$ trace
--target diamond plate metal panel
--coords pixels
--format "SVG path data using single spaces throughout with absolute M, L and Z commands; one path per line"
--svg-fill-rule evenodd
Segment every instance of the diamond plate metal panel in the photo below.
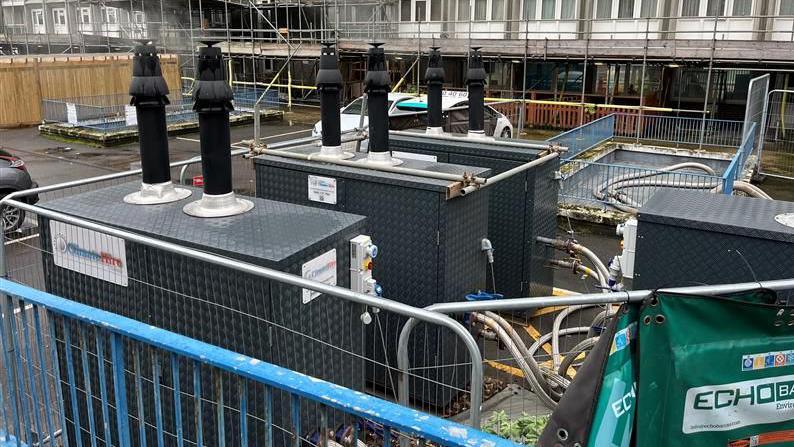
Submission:
M 634 285 L 635 290 L 698 284 L 723 284 L 789 278 L 794 277 L 794 230 L 774 222 L 774 216 L 783 212 L 794 212 L 794 203 L 683 191 L 663 190 L 654 195 L 639 215 L 638 233 Z
M 484 257 L 480 250 L 480 242 L 487 232 L 487 190 L 452 200 L 446 200 L 446 182 L 332 165 L 267 156 L 256 158 L 257 192 L 267 198 L 342 210 L 367 215 L 371 234 L 381 253 L 375 263 L 373 273 L 389 298 L 420 307 L 443 301 L 460 301 L 466 293 L 483 288 L 485 284 Z M 415 331 L 410 348 L 412 367 L 467 362 L 468 355 L 454 336 L 434 328 L 424 329 Z M 405 320 L 399 316 L 380 313 L 367 332 L 367 355 L 377 363 L 395 367 L 397 339 Z M 306 187 L 308 174 L 334 177 L 341 186 L 336 206 L 309 201 Z M 437 406 L 447 405 L 456 393 L 449 387 L 435 386 L 430 391 L 427 380 L 412 387 L 416 397 Z M 467 367 L 442 368 L 432 379 L 461 389 L 466 387 L 468 379 Z M 367 377 L 378 387 L 392 388 L 398 377 L 387 375 L 387 368 L 373 366 L 367 369 Z M 474 169 L 450 165 L 431 164 L 441 170 L 456 172 Z M 405 161 L 409 167 L 427 165 Z
M 130 287 L 125 288 L 55 266 L 47 252 L 51 250 L 47 221 L 43 219 L 44 260 L 48 291 L 114 312 L 354 389 L 363 389 L 363 325 L 359 319 L 364 307 L 322 295 L 307 305 L 302 304 L 300 288 L 273 283 L 267 280 L 128 242 L 126 246 Z M 225 219 L 196 219 L 182 213 L 181 208 L 187 201 L 163 206 L 141 207 L 124 204 L 120 198 L 140 186 L 128 184 L 45 203 L 45 207 L 212 252 L 300 275 L 303 262 L 336 248 L 338 285 L 349 288 L 349 239 L 366 232 L 365 217 L 290 204 L 254 199 L 256 212 Z M 315 430 L 319 419 L 318 406 L 306 404 L 301 408 L 305 431 Z M 204 422 L 205 438 L 209 445 L 217 444 L 212 410 L 205 408 Z M 233 408 L 238 403 L 236 383 L 227 377 L 222 380 L 226 402 Z M 173 403 L 167 393 L 163 393 L 165 429 L 174 434 Z M 262 387 L 252 386 L 250 392 L 251 414 L 262 416 Z M 227 418 L 228 442 L 236 442 L 239 419 Z M 193 416 L 190 404 L 183 400 L 183 419 L 187 431 L 192 427 Z M 181 370 L 182 389 L 192 390 L 192 377 L 187 364 Z M 154 415 L 152 393 L 148 393 L 144 402 L 147 418 Z M 203 379 L 208 400 L 213 397 L 212 378 L 207 374 Z M 275 415 L 275 424 L 289 428 L 288 413 Z M 258 443 L 263 442 L 263 431 L 255 428 L 250 436 Z M 330 424 L 343 421 L 341 413 L 329 412 Z M 284 395 L 276 394 L 277 403 L 287 399 Z M 144 368 L 151 368 L 151 362 L 144 358 Z M 170 379 L 164 376 L 163 383 L 167 385 Z
M 546 266 L 546 261 L 554 256 L 550 249 L 536 242 L 537 236 L 555 238 L 557 223 L 556 219 L 559 190 L 559 182 L 554 179 L 554 172 L 559 170 L 559 160 L 554 160 L 503 182 L 491 188 L 491 195 L 489 211 L 489 236 L 495 247 L 495 272 L 497 289 L 507 297 L 546 296 L 551 294 L 553 283 L 553 271 Z M 537 158 L 541 151 L 499 146 L 487 141 L 447 141 L 417 136 L 391 136 L 390 147 L 394 150 L 436 155 L 455 163 L 488 167 L 497 174 Z

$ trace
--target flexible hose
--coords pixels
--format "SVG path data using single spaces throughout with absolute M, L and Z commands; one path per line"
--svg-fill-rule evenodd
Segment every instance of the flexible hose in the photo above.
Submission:
M 558 373 L 560 375 L 566 378 L 567 372 L 579 355 L 588 350 L 593 348 L 600 338 L 596 337 L 592 337 L 583 340 L 572 348 L 563 360 L 560 365 Z
M 530 358 L 534 361 L 534 357 L 529 357 L 525 358 L 514 343 L 510 342 L 504 344 L 515 359 L 532 389 L 540 399 L 542 403 L 550 409 L 556 408 L 557 402 L 547 393 L 548 385 L 545 381 L 541 382 L 533 372 L 527 361 Z M 503 341 L 509 341 L 510 337 L 501 325 L 491 318 L 479 313 L 472 313 L 471 316 L 494 331 Z
M 526 361 L 533 375 L 537 378 L 540 385 L 546 392 L 550 391 L 549 387 L 545 380 L 544 375 L 536 361 L 533 357 L 529 355 L 529 351 L 523 341 L 510 323 L 496 313 L 489 311 L 483 313 L 487 318 L 491 318 L 495 322 L 500 325 L 508 336 L 509 340 L 503 340 L 504 344 L 510 343 L 514 344 L 521 354 L 522 358 Z
M 559 250 L 570 253 L 573 252 L 581 255 L 587 258 L 593 265 L 603 278 L 608 278 L 609 276 L 608 269 L 598 257 L 588 248 L 572 240 L 564 240 L 548 238 L 540 236 L 535 239 L 539 242 L 550 245 Z
M 552 337 L 552 333 L 548 333 L 543 335 L 532 345 L 528 348 L 530 353 L 533 357 L 541 346 L 549 341 Z M 590 328 L 588 327 L 574 327 L 572 328 L 566 328 L 559 331 L 560 336 L 573 334 L 580 333 L 587 333 Z
M 588 304 L 582 305 L 569 306 L 558 313 L 554 320 L 553 327 L 551 334 L 552 356 L 552 364 L 555 371 L 558 369 L 562 361 L 560 351 L 560 341 L 561 325 L 566 318 L 575 312 L 594 307 L 599 307 L 595 304 Z

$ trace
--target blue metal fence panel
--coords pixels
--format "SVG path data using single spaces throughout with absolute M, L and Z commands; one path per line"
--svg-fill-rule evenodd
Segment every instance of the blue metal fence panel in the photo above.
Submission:
M 562 159 L 568 160 L 613 138 L 615 126 L 615 115 L 611 114 L 574 129 L 570 130 L 547 140 L 548 142 L 555 143 L 567 149 Z
M 57 396 L 55 404 L 45 403 L 45 411 L 57 411 L 63 445 L 70 441 L 70 433 L 77 446 L 90 438 L 92 444 L 101 437 L 123 447 L 131 446 L 130 421 L 139 424 L 140 433 L 134 445 L 145 445 L 148 430 L 155 429 L 157 439 L 162 446 L 164 436 L 186 442 L 189 434 L 201 445 L 205 439 L 202 427 L 202 399 L 212 399 L 201 391 L 201 367 L 212 369 L 213 382 L 220 384 L 220 375 L 234 375 L 239 385 L 237 398 L 222 398 L 223 387 L 216 387 L 212 409 L 219 420 L 217 445 L 221 445 L 231 433 L 225 432 L 224 413 L 231 411 L 245 420 L 236 436 L 245 441 L 252 429 L 246 411 L 253 403 L 248 401 L 248 384 L 264 387 L 264 410 L 252 422 L 265 424 L 266 445 L 273 445 L 273 411 L 290 412 L 290 408 L 274 409 L 272 388 L 292 395 L 287 406 L 297 409 L 303 399 L 346 413 L 356 420 L 374 423 L 383 428 L 384 439 L 395 435 L 419 438 L 422 446 L 425 440 L 452 447 L 513 447 L 518 445 L 505 439 L 317 379 L 265 362 L 69 300 L 4 279 L 0 279 L 0 293 L 8 297 L 0 329 L 10 332 L 11 338 L 2 337 L 3 343 L 13 341 L 12 349 L 4 349 L 4 366 L 22 370 L 32 357 L 22 358 L 18 341 L 17 312 L 26 313 L 33 305 L 37 311 L 43 310 L 50 327 L 50 349 L 54 371 L 49 382 L 39 386 L 54 386 Z M 30 433 L 31 427 L 26 421 L 24 431 L 20 426 L 22 417 L 30 419 L 25 390 L 36 387 L 34 375 L 26 375 L 27 384 L 18 375 L 19 383 L 10 383 L 10 401 L 4 406 L 16 412 L 0 429 L 29 443 L 39 438 Z M 184 419 L 170 413 L 168 422 L 164 421 L 160 399 L 171 393 L 160 393 L 160 388 L 171 391 L 178 403 L 183 395 L 192 395 L 179 389 L 179 363 L 192 366 L 195 425 L 183 426 Z M 100 397 L 87 388 L 91 378 L 84 370 L 95 354 L 98 362 L 110 361 L 113 384 L 113 411 L 116 417 L 116 426 L 111 428 L 103 406 L 107 405 L 106 384 L 100 381 Z M 92 426 L 95 415 L 89 415 L 90 421 L 81 425 L 77 419 L 86 413 L 78 409 L 78 391 L 91 403 L 85 408 L 92 413 L 96 401 L 100 400 L 103 408 L 101 433 Z M 143 427 L 143 409 L 152 398 L 157 416 L 156 427 Z M 142 377 L 139 346 L 151 354 L 149 368 L 155 372 L 151 378 Z M 62 385 L 70 393 L 71 419 L 66 418 L 64 396 L 60 393 Z M 128 390 L 136 394 L 136 409 L 128 407 L 127 396 Z M 68 368 L 67 377 L 62 377 L 57 370 L 60 361 Z M 297 446 L 305 439 L 298 429 L 292 436 Z M 152 392 L 143 390 L 141 380 L 154 385 Z M 104 346 L 109 340 L 110 358 L 104 359 Z M 76 367 L 83 367 L 84 377 L 77 377 Z M 171 371 L 172 383 L 160 383 L 169 377 L 166 369 Z M 125 356 L 125 345 L 130 347 L 131 355 Z M 132 368 L 126 366 L 128 356 L 132 358 Z M 128 384 L 128 375 L 134 375 L 134 382 Z M 353 424 L 355 433 L 359 433 L 358 424 Z M 300 428 L 300 418 L 292 422 Z M 172 360 L 163 363 L 160 356 Z M 169 412 L 173 412 L 175 407 L 169 404 Z M 62 351 L 55 347 L 62 343 Z M 165 431 L 175 429 L 176 434 Z

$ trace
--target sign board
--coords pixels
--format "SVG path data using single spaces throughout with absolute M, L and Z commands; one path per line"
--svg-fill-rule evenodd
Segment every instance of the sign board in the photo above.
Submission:
M 401 159 L 407 159 L 432 162 L 437 162 L 437 156 L 432 155 L 412 153 L 397 151 L 392 151 L 392 156 Z
M 330 285 L 337 285 L 337 256 L 336 249 L 333 249 L 303 264 L 302 269 L 302 277 L 308 279 L 324 283 Z M 321 293 L 306 289 L 302 290 L 302 301 L 305 305 L 318 297 Z
M 66 103 L 67 118 L 67 122 L 70 124 L 77 124 L 78 122 L 78 116 L 76 106 L 74 103 Z
M 87 229 L 55 221 L 50 221 L 51 242 L 54 261 L 55 265 L 67 269 L 74 271 L 105 281 L 127 287 L 128 283 L 128 278 L 125 241 L 119 238 Z
M 127 126 L 138 126 L 137 116 L 137 112 L 135 107 L 130 105 L 125 105 L 125 121 Z
M 328 204 L 337 204 L 337 180 L 333 178 L 310 175 L 308 177 L 308 200 Z
M 204 184 L 204 179 L 203 175 L 197 175 L 192 178 L 192 185 L 196 187 L 203 186 Z

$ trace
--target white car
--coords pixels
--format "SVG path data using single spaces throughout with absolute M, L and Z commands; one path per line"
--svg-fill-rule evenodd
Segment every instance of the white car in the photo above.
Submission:
M 401 93 L 389 93 L 388 100 L 390 123 L 390 130 L 424 129 L 427 125 L 427 97 Z M 468 129 L 468 101 L 466 92 L 444 92 L 442 101 L 444 127 L 445 132 L 466 133 Z M 342 131 L 354 129 L 362 123 L 365 128 L 368 124 L 368 118 L 366 108 L 366 102 L 363 97 L 359 97 L 342 109 L 340 119 Z M 491 107 L 485 106 L 485 129 L 487 135 L 510 139 L 513 135 L 513 128 L 508 118 Z M 321 121 L 317 121 L 312 131 L 312 135 L 316 136 L 321 134 Z M 364 140 L 361 145 L 366 150 L 368 141 Z

